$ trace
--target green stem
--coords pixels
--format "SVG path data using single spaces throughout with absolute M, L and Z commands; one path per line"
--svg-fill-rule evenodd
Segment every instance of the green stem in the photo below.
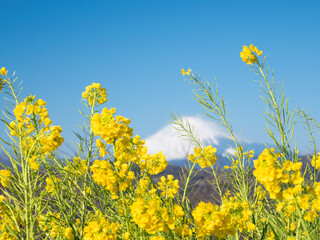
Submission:
M 183 205 L 184 203 L 184 202 L 186 195 L 187 189 L 192 173 L 194 168 L 196 164 L 196 162 L 194 162 L 190 170 L 187 178 L 185 184 L 183 195 L 182 200 Z
M 93 144 L 94 132 L 93 134 L 92 130 L 90 126 L 90 140 L 88 153 L 86 159 L 86 166 L 87 166 L 84 178 L 82 193 L 85 199 L 87 196 L 87 190 L 86 192 L 87 187 L 87 183 L 89 175 L 89 170 L 92 152 Z M 82 207 L 81 205 L 82 213 L 81 211 L 82 217 L 82 224 L 81 235 L 83 234 L 83 230 L 85 222 L 86 210 L 87 205 L 86 205 L 85 201 L 82 201 Z M 95 107 L 96 99 L 94 99 L 93 102 L 90 112 L 90 118 L 89 116 L 90 124 L 91 126 L 91 120 L 93 116 Z
M 30 167 L 28 163 L 26 162 L 26 158 L 24 157 L 24 153 L 22 145 L 23 137 L 21 137 L 21 130 L 19 130 L 19 145 L 20 159 L 22 168 L 22 172 L 24 191 L 24 206 L 25 224 L 26 239 L 29 240 L 29 239 L 33 239 L 33 226 L 31 217 L 32 211 L 32 206 L 30 206 L 30 199 L 31 199 L 29 194 L 32 194 L 31 182 L 29 178 L 30 178 L 29 173 L 30 175 Z M 19 103 L 18 97 L 16 94 L 13 86 L 9 79 L 4 79 L 4 81 L 9 87 L 9 88 L 17 106 Z
M 274 92 L 273 92 L 265 74 L 263 70 L 263 67 L 258 63 L 259 68 L 261 76 L 262 76 L 269 92 L 271 102 L 272 102 L 273 107 L 276 112 L 277 121 L 276 122 L 278 128 L 280 132 L 281 138 L 281 142 L 284 147 L 289 149 L 290 152 L 290 145 L 285 132 L 284 127 L 282 123 L 281 115 L 279 107 L 274 95 Z M 287 158 L 289 158 L 290 157 L 287 150 L 286 151 L 285 153 Z

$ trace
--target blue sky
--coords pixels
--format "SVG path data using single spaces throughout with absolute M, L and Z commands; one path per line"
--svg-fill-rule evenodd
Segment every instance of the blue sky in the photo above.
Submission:
M 81 94 L 85 87 L 93 82 L 99 82 L 107 89 L 108 97 L 107 107 L 115 107 L 118 113 L 131 119 L 135 133 L 145 138 L 152 134 L 168 123 L 170 113 L 175 112 L 181 115 L 199 115 L 203 111 L 192 98 L 191 86 L 183 80 L 180 72 L 181 68 L 189 68 L 210 80 L 217 78 L 220 94 L 225 97 L 235 131 L 248 139 L 268 142 L 262 114 L 266 106 L 259 97 L 260 93 L 256 81 L 257 77 L 246 64 L 241 61 L 239 54 L 243 45 L 254 44 L 268 55 L 270 69 L 274 70 L 276 79 L 283 82 L 292 107 L 300 106 L 309 110 L 315 118 L 320 119 L 318 94 L 320 83 L 318 71 L 320 48 L 320 4 L 316 1 L 199 1 L 192 0 L 176 1 L 172 0 L 152 1 L 126 1 L 36 0 L 30 1 L 0 0 L 1 11 L 0 66 L 6 66 L 9 72 L 16 71 L 24 87 L 22 97 L 32 94 L 47 101 L 47 106 L 53 123 L 62 126 L 65 141 L 69 143 L 74 140 L 73 131 L 80 131 L 76 124 L 81 124 L 83 120 L 78 112 L 81 107 Z M 299 128 L 296 136 L 300 148 L 307 148 L 308 137 Z

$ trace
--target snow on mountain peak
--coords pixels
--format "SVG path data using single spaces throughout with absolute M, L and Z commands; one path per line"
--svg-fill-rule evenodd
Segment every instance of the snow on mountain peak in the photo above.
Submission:
M 187 155 L 193 152 L 194 146 L 188 141 L 181 137 L 181 133 L 174 128 L 174 124 L 170 123 L 157 132 L 146 139 L 146 144 L 148 148 L 148 152 L 151 154 L 157 153 L 161 150 L 165 155 L 167 160 L 181 160 L 186 159 Z M 213 147 L 217 147 L 217 153 L 222 155 L 227 150 L 234 146 L 232 139 L 225 134 L 216 124 L 209 120 L 206 120 L 200 117 L 196 116 L 192 116 L 188 117 L 182 117 L 184 124 L 187 119 L 197 136 L 199 136 L 202 141 L 205 145 L 212 145 Z

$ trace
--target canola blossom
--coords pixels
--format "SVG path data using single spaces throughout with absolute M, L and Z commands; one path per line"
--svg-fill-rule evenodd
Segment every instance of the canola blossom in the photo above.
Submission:
M 161 181 L 158 182 L 158 188 L 161 192 L 161 195 L 164 197 L 174 198 L 175 194 L 178 192 L 179 188 L 179 180 L 174 180 L 173 181 L 174 177 L 173 175 L 167 175 L 167 178 L 163 176 L 161 177 Z
M 102 104 L 106 102 L 107 100 L 107 96 L 106 89 L 101 87 L 101 84 L 99 83 L 92 83 L 92 85 L 87 86 L 85 90 L 82 94 L 82 98 L 86 99 L 88 101 L 89 105 L 93 105 L 97 103 L 100 104 Z
M 240 52 L 240 56 L 244 62 L 250 65 L 254 65 L 253 64 L 258 62 L 258 58 L 257 57 L 262 55 L 263 53 L 263 51 L 257 49 L 257 47 L 256 47 L 251 44 L 248 48 L 248 46 L 243 46 L 243 49 L 241 53 Z
M 215 154 L 217 151 L 217 149 L 212 147 L 211 145 L 208 146 L 203 148 L 203 149 L 196 147 L 194 149 L 194 154 L 192 154 L 188 155 L 188 159 L 192 162 L 196 162 L 202 168 L 204 168 L 209 167 L 214 165 L 217 159 L 216 155 Z
M 6 76 L 7 75 L 7 71 L 5 67 L 2 67 L 0 70 L 0 75 Z
M 181 69 L 181 73 L 183 76 L 186 75 L 190 75 L 191 73 L 191 69 L 190 68 L 186 71 L 185 69 Z
M 8 187 L 11 185 L 11 181 L 10 180 L 12 176 L 11 172 L 8 170 L 0 170 L 0 181 L 3 187 L 7 188 Z
M 5 67 L 2 67 L 0 70 L 0 76 L 1 74 L 4 78 L 6 76 L 8 71 L 7 71 Z M 1 76 L 0 77 L 0 92 L 2 90 L 4 86 L 4 82 Z
M 223 98 L 219 96 L 215 85 L 211 88 L 209 82 L 204 81 L 190 69 L 181 69 L 181 74 L 195 86 L 196 98 L 208 116 L 218 121 L 230 136 L 234 143 L 235 154 L 226 154 L 230 162 L 222 168 L 217 153 L 217 146 L 203 145 L 190 125 L 173 115 L 178 130 L 183 131 L 182 136 L 187 136 L 194 149 L 187 157 L 187 164 L 180 169 L 179 176 L 174 174 L 164 175 L 168 163 L 162 151 L 150 155 L 145 141 L 138 135 L 133 135 L 130 119 L 116 114 L 116 108 L 107 105 L 107 91 L 98 82 L 87 86 L 81 95 L 86 111 L 83 115 L 86 121 L 77 135 L 79 141 L 75 143 L 77 150 L 72 156 L 62 158 L 59 149 L 64 141 L 62 129 L 59 125 L 54 125 L 49 115 L 45 100 L 30 95 L 24 99 L 19 98 L 20 88 L 5 67 L 0 68 L 0 95 L 4 87 L 14 107 L 8 109 L 3 119 L 10 141 L 1 146 L 10 160 L 12 166 L 2 166 L 0 173 L 0 240 L 36 239 L 99 240 L 128 240 L 135 239 L 158 240 L 170 239 L 174 240 L 245 239 L 257 239 L 261 240 L 284 239 L 288 240 L 299 239 L 308 240 L 319 239 L 320 193 L 319 171 L 320 167 L 320 155 L 314 142 L 314 153 L 309 157 L 307 162 L 302 162 L 297 149 L 292 148 L 289 133 L 294 133 L 294 127 L 287 121 L 298 122 L 293 112 L 298 112 L 300 118 L 304 118 L 308 130 L 320 125 L 315 120 L 301 111 L 292 111 L 282 104 L 281 99 L 286 99 L 283 91 L 277 92 L 277 83 L 269 80 L 268 73 L 260 59 L 263 52 L 252 44 L 243 47 L 240 57 L 262 80 L 260 85 L 268 108 L 264 116 L 267 121 L 267 128 L 276 148 L 267 148 L 260 153 L 241 145 L 233 132 L 231 122 L 226 114 L 226 105 Z M 194 196 L 197 185 L 203 186 L 197 177 L 208 176 L 207 180 L 212 188 L 211 201 L 202 201 L 200 195 Z

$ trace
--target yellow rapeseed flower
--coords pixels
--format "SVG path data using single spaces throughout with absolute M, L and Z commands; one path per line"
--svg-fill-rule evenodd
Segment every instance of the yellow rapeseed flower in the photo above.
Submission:
M 248 48 L 248 46 L 243 46 L 243 49 L 241 53 L 240 52 L 240 56 L 244 62 L 250 65 L 252 65 L 258 61 L 257 56 L 261 56 L 263 53 L 262 51 L 257 49 L 257 47 L 256 47 L 251 44 Z
M 320 151 L 317 155 L 313 155 L 311 162 L 311 165 L 317 169 L 320 169 Z
M 181 72 L 183 76 L 186 75 L 190 75 L 191 73 L 191 69 L 189 68 L 186 72 L 185 69 L 181 69 Z
M 197 227 L 197 231 L 196 229 L 197 236 L 202 237 L 209 236 L 213 235 L 219 238 L 224 238 L 228 234 L 235 235 L 236 231 L 236 220 L 231 211 L 232 205 L 222 205 L 219 210 L 219 206 L 215 206 L 211 203 L 200 202 L 196 208 L 192 211 L 192 215 L 194 219 L 195 224 Z
M 202 168 L 204 168 L 209 167 L 214 165 L 217 159 L 216 155 L 215 154 L 217 151 L 217 149 L 212 147 L 213 146 L 209 145 L 208 146 L 203 148 L 203 149 L 196 147 L 195 146 L 194 153 L 195 154 L 190 154 L 188 155 L 188 159 L 192 162 L 196 162 Z
M 163 205 L 161 201 L 153 198 L 154 199 L 146 200 L 141 198 L 137 198 L 135 202 L 134 201 L 130 207 L 133 221 L 142 229 L 146 231 L 149 234 L 156 234 L 157 232 L 161 232 L 165 231 L 169 228 L 170 229 L 174 229 L 175 225 L 175 217 L 180 217 L 174 215 L 165 207 Z M 183 210 L 177 208 L 179 207 L 175 207 L 175 214 L 176 212 L 181 216 L 185 213 L 179 213 Z
M 164 197 L 169 198 L 173 198 L 176 193 L 178 192 L 179 188 L 179 180 L 174 180 L 173 181 L 174 177 L 173 175 L 167 175 L 167 178 L 164 176 L 161 177 L 160 182 L 158 182 L 158 188 L 161 192 L 161 195 Z
M 40 168 L 41 162 L 40 164 L 37 160 L 37 156 L 33 156 L 29 158 L 28 161 L 30 165 L 30 168 L 34 170 L 38 170 Z
M 59 186 L 58 185 L 60 181 L 60 179 L 55 176 L 51 176 L 51 178 L 49 177 L 46 178 L 46 187 L 45 187 L 48 192 L 52 195 L 54 194 L 55 190 L 59 190 Z
M 9 187 L 11 184 L 10 179 L 12 178 L 12 174 L 11 171 L 7 170 L 0 170 L 0 179 L 1 183 L 3 186 L 4 187 Z
M 253 174 L 257 179 L 266 189 L 269 193 L 271 198 L 274 199 L 282 199 L 281 185 L 281 181 L 283 174 L 283 170 L 280 168 L 276 167 L 277 155 L 272 148 L 271 150 L 270 150 L 266 149 L 259 155 L 258 159 L 253 161 L 254 163 L 255 169 L 253 172 Z
M 93 240 L 96 239 L 103 239 L 114 240 L 118 239 L 117 237 L 117 233 L 119 230 L 119 224 L 117 223 L 111 222 L 107 219 L 100 215 L 98 218 L 88 222 L 84 228 L 83 233 L 83 239 Z
M 6 76 L 8 71 L 7 71 L 5 67 L 2 67 L 0 70 L 0 74 L 4 76 Z
M 67 227 L 64 232 L 64 238 L 69 240 L 73 240 L 74 238 L 74 236 L 72 228 L 68 227 Z
M 107 96 L 106 89 L 101 87 L 101 84 L 99 83 L 92 83 L 92 85 L 87 86 L 82 94 L 82 98 L 84 98 L 88 100 L 89 105 L 92 105 L 96 103 L 101 104 L 105 103 L 107 100 Z
M 153 236 L 149 239 L 152 240 L 165 240 L 165 238 L 161 236 Z

